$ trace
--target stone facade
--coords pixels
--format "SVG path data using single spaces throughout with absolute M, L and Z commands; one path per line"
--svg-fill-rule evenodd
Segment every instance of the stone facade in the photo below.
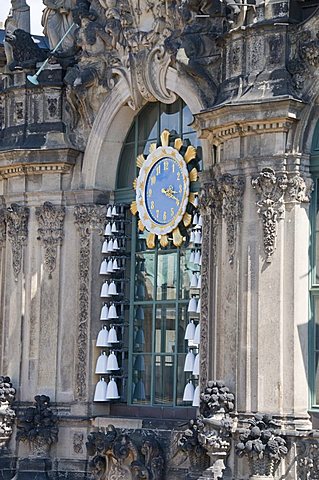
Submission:
M 120 2 L 74 0 L 50 2 L 51 27 L 59 24 L 63 15 L 71 16 L 75 24 L 67 50 L 59 50 L 41 72 L 34 73 L 48 53 L 35 47 L 31 36 L 20 28 L 7 35 L 4 47 L 7 57 L 0 80 L 0 372 L 9 388 L 16 389 L 16 401 L 10 408 L 9 432 L 0 451 L 1 478 L 20 478 L 119 479 L 246 479 L 277 478 L 298 480 L 318 478 L 318 445 L 315 415 L 309 416 L 308 332 L 309 210 L 312 188 L 309 161 L 312 141 L 318 117 L 319 14 L 313 1 L 250 2 L 125 0 Z M 94 344 L 97 332 L 100 253 L 107 204 L 113 198 L 121 149 L 134 117 L 148 102 L 172 103 L 180 96 L 194 115 L 193 126 L 202 142 L 204 170 L 201 174 L 200 210 L 203 218 L 203 245 L 200 382 L 203 395 L 200 416 L 192 408 L 165 413 L 160 417 L 149 409 L 113 411 L 111 405 L 94 405 Z M 12 427 L 16 414 L 18 427 L 27 420 L 34 397 L 51 400 L 57 432 L 48 450 L 32 454 L 30 441 L 20 441 Z

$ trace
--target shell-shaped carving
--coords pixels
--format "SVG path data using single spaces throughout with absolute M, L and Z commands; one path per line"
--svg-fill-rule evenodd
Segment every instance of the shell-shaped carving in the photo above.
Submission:
M 185 226 L 186 227 L 187 227 L 191 224 L 192 220 L 192 215 L 186 212 L 185 213 L 183 217 L 183 222 Z
M 183 145 L 183 140 L 181 138 L 177 138 L 174 143 L 174 148 L 178 150 L 179 151 Z
M 137 206 L 137 202 L 135 201 L 134 200 L 131 204 L 130 209 L 132 214 L 135 215 L 136 215 L 138 211 Z
M 186 163 L 188 163 L 195 158 L 196 158 L 196 149 L 193 145 L 188 146 L 188 147 L 184 156 Z
M 160 245 L 163 247 L 167 247 L 169 243 L 168 238 L 168 236 L 166 235 L 161 235 L 160 241 Z
M 145 162 L 145 158 L 143 154 L 141 154 L 137 156 L 136 160 L 136 164 L 138 168 L 141 168 L 144 162 Z
M 161 135 L 161 142 L 162 146 L 168 146 L 169 144 L 169 138 L 170 134 L 168 130 L 164 130 Z
M 177 228 L 173 230 L 173 242 L 176 247 L 177 247 L 181 246 L 183 242 L 183 238 L 178 227 Z
M 189 178 L 191 182 L 196 182 L 198 178 L 198 172 L 196 168 L 194 168 L 190 171 L 189 176 Z
M 147 246 L 149 248 L 155 248 L 155 241 L 156 235 L 153 233 L 149 233 L 149 234 L 146 240 Z

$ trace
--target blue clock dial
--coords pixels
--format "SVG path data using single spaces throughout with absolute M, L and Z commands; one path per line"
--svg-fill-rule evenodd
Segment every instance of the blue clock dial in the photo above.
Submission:
M 145 203 L 148 214 L 152 221 L 158 225 L 166 225 L 170 223 L 175 219 L 179 212 L 185 195 L 186 187 L 183 177 L 183 173 L 179 164 L 172 157 L 163 157 L 155 163 L 150 170 L 146 180 L 145 191 Z

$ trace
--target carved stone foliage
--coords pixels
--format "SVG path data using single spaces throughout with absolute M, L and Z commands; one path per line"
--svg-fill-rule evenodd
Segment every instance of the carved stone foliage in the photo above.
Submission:
M 161 447 L 154 433 L 149 433 L 139 430 L 126 432 L 124 431 L 118 432 L 113 425 L 109 425 L 105 432 L 93 432 L 89 434 L 87 443 L 86 443 L 88 455 L 94 457 L 89 463 L 93 479 L 104 480 L 109 480 L 113 479 L 122 480 L 163 480 L 164 459 Z
M 309 201 L 308 189 L 304 179 L 301 176 L 299 172 L 276 172 L 271 168 L 264 168 L 259 175 L 252 179 L 252 186 L 256 191 L 258 198 L 257 202 L 258 212 L 262 220 L 263 228 L 263 234 L 264 248 L 266 255 L 266 262 L 271 262 L 276 246 L 276 240 L 278 228 L 278 221 L 284 217 L 285 209 L 285 203 L 298 202 L 305 202 Z
M 21 270 L 22 258 L 22 254 L 23 246 L 25 245 L 28 234 L 28 230 L 29 208 L 15 204 L 11 204 L 11 206 L 6 209 L 5 216 L 7 228 L 7 235 L 12 247 L 12 258 L 14 274 L 16 281 Z
M 33 456 L 44 457 L 48 455 L 51 445 L 57 442 L 58 438 L 58 428 L 57 426 L 58 418 L 52 410 L 50 404 L 50 397 L 43 395 L 37 395 L 35 398 L 35 405 L 26 409 L 23 414 L 19 417 L 18 422 L 17 440 L 19 441 L 28 442 Z
M 319 443 L 316 439 L 304 439 L 297 443 L 297 479 L 300 480 L 309 480 L 307 479 L 318 480 L 319 478 Z
M 87 363 L 88 341 L 89 300 L 90 294 L 89 290 L 90 274 L 91 248 L 91 231 L 95 230 L 102 234 L 104 225 L 105 213 L 105 208 L 97 205 L 77 205 L 74 210 L 75 222 L 77 226 L 80 236 L 79 267 L 80 285 L 79 292 L 79 320 L 77 346 L 77 370 L 76 375 L 77 397 L 80 401 L 86 399 L 87 385 Z
M 271 415 L 256 414 L 254 417 L 243 421 L 248 426 L 239 430 L 239 441 L 235 448 L 236 452 L 240 457 L 244 456 L 248 457 L 252 475 L 264 475 L 273 478 L 275 472 L 282 458 L 287 455 L 288 451 L 285 438 L 280 431 L 280 422 L 273 419 Z
M 179 446 L 183 451 L 187 453 L 190 459 L 196 455 L 201 460 L 201 471 L 203 475 L 200 479 L 204 478 L 213 480 L 223 478 L 223 473 L 226 468 L 226 461 L 231 449 L 231 438 L 235 423 L 231 415 L 234 410 L 234 403 L 235 397 L 223 383 L 218 381 L 209 381 L 206 387 L 200 397 L 200 415 L 194 420 L 190 420 L 189 427 L 181 436 L 179 442 Z M 210 465 L 204 465 L 204 459 L 210 457 Z M 196 467 L 200 465 L 198 460 Z
M 55 206 L 49 202 L 45 202 L 42 207 L 37 207 L 35 211 L 39 226 L 37 233 L 38 233 L 37 239 L 41 241 L 45 251 L 44 258 L 44 268 L 48 273 L 50 278 L 52 278 L 52 273 L 55 269 L 56 265 L 57 247 L 62 244 L 64 237 L 63 225 L 65 216 L 65 207 Z
M 8 444 L 12 435 L 16 414 L 12 407 L 15 397 L 16 390 L 12 385 L 10 377 L 4 376 L 0 376 L 0 449 L 5 448 Z

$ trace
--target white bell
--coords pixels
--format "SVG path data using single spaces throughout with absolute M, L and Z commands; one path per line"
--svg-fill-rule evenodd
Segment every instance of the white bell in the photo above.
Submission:
M 198 230 L 196 230 L 194 242 L 196 244 L 201 244 L 201 232 Z
M 193 339 L 193 343 L 198 345 L 199 343 L 200 345 L 200 325 L 198 322 L 198 325 L 196 327 Z
M 194 353 L 190 350 L 187 354 L 185 359 L 184 366 L 184 372 L 192 372 L 193 370 L 194 365 L 195 357 Z
M 107 239 L 105 240 L 104 241 L 102 247 L 102 253 L 108 253 L 108 243 Z
M 108 262 L 107 271 L 107 273 L 114 273 L 113 270 L 113 261 L 111 258 Z
M 194 263 L 198 265 L 199 265 L 201 255 L 200 250 L 197 250 L 195 255 L 194 258 Z
M 116 308 L 114 304 L 113 304 L 109 307 L 108 318 L 109 319 L 114 319 L 118 318 L 117 312 Z
M 106 327 L 103 327 L 100 331 L 97 338 L 96 345 L 98 347 L 103 347 L 108 346 L 108 331 Z
M 202 227 L 202 217 L 203 216 L 199 215 L 198 222 L 198 226 Z
M 193 223 L 192 221 L 193 225 L 197 225 L 198 221 L 198 215 L 196 212 L 193 217 Z
M 201 273 L 198 277 L 197 287 L 195 288 L 200 289 L 201 289 Z M 198 310 L 198 305 L 197 308 Z M 198 311 L 197 313 L 199 313 Z
M 194 243 L 195 239 L 195 233 L 192 229 L 190 236 L 190 243 Z
M 143 307 L 139 306 L 138 306 L 135 314 L 135 318 L 138 320 L 139 320 L 143 321 L 145 317 L 144 312 L 144 311 Z
M 100 275 L 104 275 L 107 274 L 107 261 L 106 259 L 102 261 L 100 268 Z
M 113 271 L 118 270 L 120 269 L 118 265 L 118 264 L 116 257 L 113 261 L 113 266 L 112 264 Z
M 116 355 L 115 354 L 113 350 L 109 356 L 108 355 L 107 370 L 110 371 L 119 370 L 119 367 Z
M 194 203 L 194 207 L 197 208 L 199 203 L 198 198 L 198 196 L 195 196 Z
M 189 263 L 195 263 L 195 251 L 193 250 L 191 250 L 190 258 L 189 259 Z
M 96 384 L 94 397 L 94 401 L 98 402 L 105 401 L 106 401 L 106 398 L 107 384 L 104 379 L 105 378 L 101 378 L 101 380 Z
M 110 253 L 114 251 L 113 241 L 111 237 L 108 243 L 108 253 Z
M 195 333 L 195 325 L 193 321 L 190 321 L 187 326 L 185 332 L 184 340 L 193 340 Z
M 107 320 L 108 318 L 108 307 L 105 303 L 105 306 L 104 304 L 101 310 L 100 319 L 101 320 Z
M 144 332 L 142 328 L 139 328 L 136 333 L 135 338 L 135 344 L 140 345 L 144 345 L 145 343 L 145 337 Z
M 112 377 L 107 386 L 106 396 L 106 400 L 108 400 L 119 399 L 118 388 L 114 378 L 113 379 Z
M 106 217 L 107 218 L 111 218 L 112 216 L 112 207 L 113 206 L 109 205 L 107 210 Z
M 195 388 L 194 395 L 192 405 L 194 407 L 199 407 L 200 405 L 200 389 L 199 385 Z
M 117 227 L 115 222 L 112 223 L 111 231 L 112 233 L 116 233 L 118 232 Z
M 200 356 L 199 352 L 195 357 L 192 373 L 194 374 L 192 375 L 198 376 L 199 374 L 200 357 Z
M 112 344 L 115 343 L 119 343 L 117 336 L 117 333 L 115 327 L 111 327 L 109 331 L 108 340 L 108 342 Z
M 118 295 L 117 288 L 116 290 L 116 285 L 114 281 L 112 281 L 109 286 L 108 293 L 110 295 Z
M 190 380 L 186 385 L 184 391 L 183 397 L 183 401 L 190 402 L 192 402 L 194 397 L 194 387 L 192 381 Z
M 196 273 L 192 273 L 191 281 L 190 286 L 192 288 L 197 288 L 197 285 L 198 281 Z
M 196 313 L 197 307 L 197 303 L 195 298 L 193 296 L 189 301 L 188 308 L 188 312 L 191 313 Z
M 145 387 L 144 383 L 140 378 L 136 384 L 134 389 L 133 398 L 133 399 L 140 400 L 145 400 L 146 398 Z
M 104 234 L 106 236 L 110 236 L 112 232 L 111 231 L 111 224 L 109 223 L 107 223 L 105 227 Z
M 108 283 L 109 282 L 105 281 L 102 286 L 101 291 L 100 297 L 103 298 L 107 298 L 109 296 L 108 293 Z
M 107 373 L 107 356 L 105 352 L 103 352 L 98 358 L 97 360 L 95 372 L 97 374 L 102 374 Z
M 196 313 L 200 314 L 201 310 L 201 299 L 199 299 L 197 306 Z
M 117 207 L 114 205 L 112 209 L 112 216 L 118 216 Z
M 201 266 L 202 264 L 202 255 L 200 255 L 199 265 Z
M 120 250 L 118 242 L 118 240 L 116 237 L 113 243 L 113 250 L 116 251 Z
M 143 355 L 138 355 L 135 360 L 133 368 L 133 370 L 137 370 L 137 371 L 141 372 L 145 371 L 145 360 Z

